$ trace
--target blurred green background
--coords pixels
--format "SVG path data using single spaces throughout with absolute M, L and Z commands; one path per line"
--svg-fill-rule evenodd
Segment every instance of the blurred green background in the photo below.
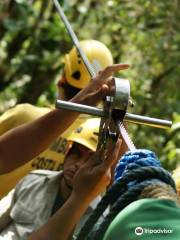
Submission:
M 106 44 L 112 52 L 115 62 L 127 62 L 131 64 L 131 69 L 120 73 L 119 76 L 127 78 L 131 81 L 131 93 L 135 106 L 132 112 L 139 114 L 166 119 L 173 120 L 173 128 L 167 131 L 133 124 L 129 124 L 129 132 L 137 148 L 149 148 L 156 152 L 167 169 L 173 169 L 180 161 L 180 108 L 179 104 L 180 94 L 179 76 L 180 72 L 179 62 L 180 56 L 180 2 L 176 0 L 167 1 L 163 0 L 85 0 L 72 0 L 70 1 L 61 1 L 64 11 L 79 39 L 94 39 L 99 40 Z M 38 106 L 46 106 L 55 102 L 56 96 L 56 82 L 63 69 L 63 55 L 72 48 L 72 43 L 57 13 L 52 0 L 5 0 L 0 2 L 0 115 L 15 104 L 28 102 Z

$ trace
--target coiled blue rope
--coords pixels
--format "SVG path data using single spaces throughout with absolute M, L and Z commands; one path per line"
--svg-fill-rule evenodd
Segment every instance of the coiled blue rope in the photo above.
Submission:
M 125 174 L 129 171 L 132 170 L 142 167 L 146 167 L 150 166 L 161 167 L 161 164 L 155 153 L 149 150 L 145 149 L 139 149 L 137 150 L 128 152 L 125 154 L 123 156 L 119 161 L 116 167 L 115 171 L 114 182 L 116 182 L 120 180 L 123 176 Z

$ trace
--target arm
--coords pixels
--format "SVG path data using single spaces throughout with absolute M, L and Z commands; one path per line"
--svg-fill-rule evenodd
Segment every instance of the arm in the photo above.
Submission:
M 53 110 L 40 118 L 31 122 L 16 128 L 1 136 L 0 137 L 0 173 L 5 173 L 14 169 L 28 161 L 39 154 L 47 148 L 52 141 L 56 138 L 71 125 L 74 120 L 78 117 L 78 113 L 73 111 L 57 109 Z M 95 105 L 99 101 L 107 94 L 108 88 L 109 87 L 105 84 L 109 81 L 109 77 L 114 73 L 129 66 L 126 64 L 116 64 L 106 68 L 104 71 L 103 71 L 94 79 L 90 82 L 88 86 L 79 92 L 71 101 L 73 102 L 90 105 Z
M 103 192 L 106 187 L 110 182 L 111 178 L 110 169 L 112 165 L 117 161 L 119 149 L 120 149 L 121 142 L 119 139 L 114 149 L 111 148 L 106 155 L 103 162 L 98 161 L 104 154 L 102 150 L 94 154 L 94 156 L 89 159 L 87 163 L 82 166 L 77 173 L 74 180 L 74 184 L 72 193 L 68 200 L 65 203 L 62 208 L 58 210 L 56 214 L 43 226 L 29 237 L 28 240 L 51 240 L 49 239 L 58 240 L 67 240 L 76 225 L 86 210 L 92 200 L 98 195 Z

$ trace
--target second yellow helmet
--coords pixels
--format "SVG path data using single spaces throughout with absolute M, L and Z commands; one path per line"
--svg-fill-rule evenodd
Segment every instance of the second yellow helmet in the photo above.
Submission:
M 100 123 L 100 118 L 91 118 L 87 119 L 82 123 L 73 131 L 70 134 L 67 138 L 68 141 L 73 143 L 74 142 L 78 143 L 82 145 L 95 152 L 98 142 L 98 135 Z

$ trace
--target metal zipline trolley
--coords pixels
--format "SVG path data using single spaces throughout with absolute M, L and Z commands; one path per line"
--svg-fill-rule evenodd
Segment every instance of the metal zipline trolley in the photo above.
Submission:
M 56 108 L 62 108 L 71 110 L 95 116 L 101 117 L 101 120 L 99 133 L 98 148 L 102 147 L 106 149 L 107 142 L 113 140 L 115 143 L 120 133 L 129 149 L 134 151 L 135 147 L 124 126 L 123 121 L 139 124 L 148 125 L 153 127 L 162 128 L 166 129 L 171 127 L 172 123 L 171 121 L 154 118 L 133 114 L 127 112 L 128 106 L 130 102 L 130 84 L 128 80 L 119 78 L 113 78 L 113 81 L 110 90 L 109 96 L 107 96 L 103 103 L 103 109 L 98 108 L 59 100 L 56 101 Z M 57 0 L 53 0 L 59 15 L 64 23 L 67 30 L 71 38 L 87 69 L 89 73 L 92 78 L 97 75 L 97 71 L 93 69 L 98 69 L 93 67 L 88 60 L 88 59 L 82 50 L 80 46 L 79 41 L 74 32 L 61 7 Z

